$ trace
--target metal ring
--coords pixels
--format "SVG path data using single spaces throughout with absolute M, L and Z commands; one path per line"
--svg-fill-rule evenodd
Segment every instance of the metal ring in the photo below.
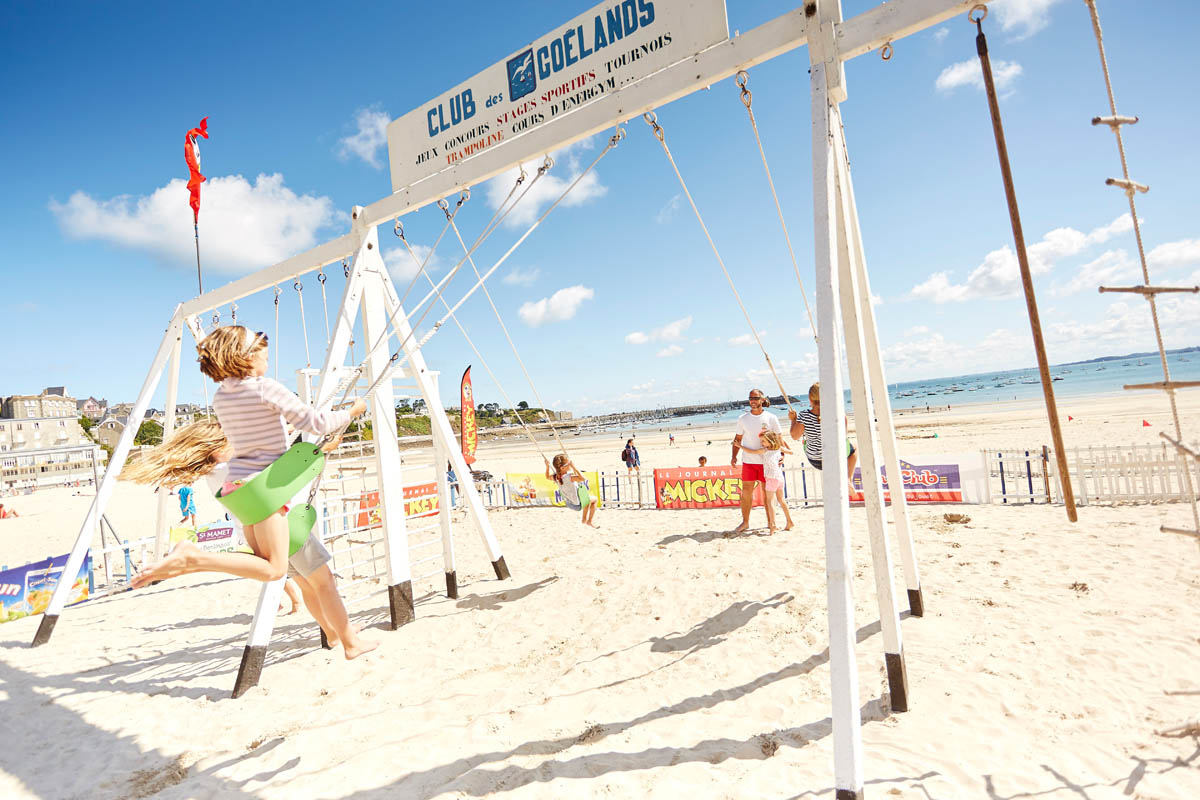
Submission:
M 298 292 L 302 292 L 303 288 L 302 284 L 299 280 L 295 280 L 293 286 L 293 288 Z
M 546 155 L 542 167 L 544 170 L 548 170 L 552 168 L 555 163 L 553 159 L 548 155 Z
M 893 47 L 891 43 L 887 41 L 879 50 L 882 60 L 887 61 L 893 56 Z
M 744 70 L 739 70 L 735 76 L 735 82 L 740 88 L 745 89 L 748 81 L 748 73 Z
M 438 200 L 436 203 L 445 213 L 448 209 L 448 202 L 443 198 Z
M 237 318 L 237 311 L 238 307 L 235 301 L 234 303 L 231 304 L 231 320 L 233 324 L 236 324 Z
M 985 20 L 988 14 L 988 7 L 983 4 L 978 4 L 971 9 L 968 13 L 968 21 L 974 24 L 978 24 Z M 976 11 L 982 11 L 982 15 L 977 18 L 972 17 Z
M 345 277 L 348 278 L 350 273 L 350 267 L 346 258 L 342 259 L 342 265 Z
M 324 271 L 319 271 L 317 278 L 318 281 L 323 284 L 327 281 L 327 276 L 322 272 Z
M 752 93 L 747 88 L 743 87 L 741 91 L 741 100 L 746 108 L 749 109 L 751 108 L 752 100 Z
M 457 205 L 461 206 L 461 205 L 470 200 L 471 196 L 469 187 L 462 189 Z
M 398 217 L 395 222 L 394 229 L 394 233 L 396 237 L 403 239 L 404 235 L 403 225 Z M 343 265 L 345 268 L 345 262 L 343 259 Z
M 657 125 L 656 113 L 652 111 L 648 111 L 643 113 L 643 118 L 648 124 L 653 125 Z

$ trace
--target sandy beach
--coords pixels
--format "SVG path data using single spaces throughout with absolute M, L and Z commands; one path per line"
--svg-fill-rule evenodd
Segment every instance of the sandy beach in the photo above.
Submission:
M 796 510 L 793 532 L 732 534 L 735 510 L 600 510 L 596 532 L 563 510 L 538 508 L 492 512 L 491 518 L 513 578 L 498 582 L 473 529 L 457 529 L 459 600 L 448 600 L 433 581 L 417 586 L 417 621 L 386 631 L 386 597 L 352 614 L 382 646 L 354 663 L 319 647 L 317 627 L 305 613 L 280 617 L 261 684 L 236 701 L 229 698 L 259 585 L 218 575 L 195 575 L 66 609 L 49 644 L 30 649 L 37 617 L 0 625 L 0 696 L 3 700 L 0 798 L 780 798 L 833 798 L 822 509 Z M 865 784 L 867 797 L 1175 800 L 1200 796 L 1200 734 L 1157 734 L 1200 718 L 1200 553 L 1194 541 L 1158 532 L 1159 525 L 1191 525 L 1186 504 L 1084 506 L 1072 525 L 1061 506 L 931 506 L 912 509 L 927 614 L 902 621 L 911 711 L 890 710 L 863 510 L 851 510 Z M 1043 408 L 1029 402 L 898 415 L 901 457 L 1051 443 Z M 1165 400 L 1149 393 L 1061 401 L 1067 447 L 1158 444 L 1171 419 Z M 91 500 L 90 489 L 45 491 L 4 500 L 23 516 L 0 522 L 0 562 L 11 564 L 68 551 Z M 636 431 L 644 468 L 728 462 L 732 426 L 689 429 Z M 153 532 L 153 490 L 120 484 L 107 514 L 122 537 L 136 538 Z M 479 464 L 494 473 L 541 470 L 540 456 L 526 440 L 484 444 Z M 626 432 L 566 441 L 580 468 L 615 471 Z M 1195 427 L 1200 398 L 1182 396 L 1180 414 Z M 196 487 L 202 517 L 215 506 L 203 487 Z M 965 525 L 944 521 L 947 510 L 969 514 Z

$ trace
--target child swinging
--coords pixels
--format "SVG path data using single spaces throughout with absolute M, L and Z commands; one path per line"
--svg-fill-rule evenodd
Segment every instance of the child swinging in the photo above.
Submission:
M 229 496 L 288 449 L 287 423 L 319 436 L 338 430 L 367 409 L 364 400 L 356 400 L 349 410 L 319 412 L 308 406 L 279 382 L 267 378 L 268 344 L 266 333 L 253 333 L 240 325 L 217 328 L 198 345 L 201 372 L 220 384 L 212 404 L 221 425 L 203 421 L 181 429 L 148 456 L 128 466 L 121 477 L 139 482 L 173 486 L 189 483 L 227 461 L 229 469 L 220 493 Z M 361 639 L 351 624 L 328 565 L 331 557 L 318 538 L 311 533 L 303 547 L 289 559 L 289 535 L 285 505 L 259 523 L 244 525 L 244 534 L 253 554 L 206 552 L 190 541 L 179 542 L 162 561 L 140 571 L 131 583 L 134 588 L 192 572 L 214 571 L 266 582 L 278 580 L 292 568 L 306 605 L 332 644 L 341 642 L 347 660 L 374 649 L 379 643 Z
M 586 479 L 564 453 L 554 456 L 553 462 L 544 459 L 546 466 L 545 476 L 559 486 L 559 493 L 568 508 L 582 511 L 582 523 L 597 528 L 594 519 L 598 504 L 598 498 L 591 495 L 586 483 Z

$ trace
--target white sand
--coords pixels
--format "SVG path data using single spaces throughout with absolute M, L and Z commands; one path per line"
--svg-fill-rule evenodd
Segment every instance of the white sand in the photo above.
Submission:
M 67 609 L 49 645 L 31 650 L 36 617 L 0 625 L 1 798 L 75 798 L 460 798 L 479 797 L 832 798 L 823 532 L 820 510 L 797 511 L 797 530 L 772 536 L 723 534 L 738 521 L 734 510 L 600 511 L 598 532 L 584 528 L 565 510 L 529 509 L 491 515 L 514 578 L 497 582 L 472 530 L 458 536 L 460 600 L 452 601 L 418 585 L 417 621 L 396 631 L 369 629 L 382 647 L 354 663 L 318 648 L 316 628 L 304 614 L 281 618 L 261 685 L 237 700 L 228 699 L 259 586 L 223 576 L 195 576 Z M 852 510 L 865 780 L 869 798 L 1200 798 L 1200 739 L 1154 734 L 1200 716 L 1200 554 L 1194 542 L 1158 532 L 1159 524 L 1190 525 L 1185 505 L 1085 507 L 1073 526 L 1061 507 L 927 507 L 913 510 L 927 615 L 903 621 L 912 711 L 890 713 L 862 509 Z M 1040 410 L 1029 406 L 901 417 L 901 426 L 902 445 L 902 454 L 1050 444 Z M 0 561 L 10 563 L 67 551 L 90 499 L 61 490 L 5 500 L 24 516 L 0 522 Z M 1120 398 L 1061 403 L 1082 424 L 1067 427 L 1067 445 L 1153 443 L 1170 418 L 1165 409 L 1149 413 Z M 728 428 L 709 447 L 678 431 L 675 453 L 657 433 L 637 435 L 645 467 L 691 464 L 702 450 L 716 463 L 728 462 Z M 109 516 L 124 536 L 147 535 L 155 508 L 148 490 L 120 485 Z M 568 443 L 580 467 L 614 469 L 621 442 L 614 436 L 586 443 Z M 540 467 L 530 446 L 484 450 L 481 464 L 494 472 Z M 379 602 L 354 614 L 364 625 L 384 622 L 387 606 Z M 951 525 L 940 518 L 948 510 L 970 513 L 969 525 Z M 1183 409 L 1195 428 L 1196 403 Z

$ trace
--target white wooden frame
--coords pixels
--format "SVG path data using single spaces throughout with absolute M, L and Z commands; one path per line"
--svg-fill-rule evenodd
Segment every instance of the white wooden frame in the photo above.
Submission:
M 900 475 L 894 437 L 847 162 L 839 106 L 847 97 L 844 62 L 970 10 L 980 0 L 893 0 L 844 21 L 840 0 L 806 0 L 799 8 L 574 110 L 578 135 L 562 140 L 551 122 L 489 149 L 354 212 L 352 230 L 343 236 L 187 302 L 177 308 L 134 409 L 134 420 L 143 415 L 184 320 L 368 248 L 375 227 L 496 175 L 536 154 L 547 153 L 674 100 L 803 45 L 809 45 L 813 128 L 813 163 L 815 240 L 825 463 L 842 464 L 841 443 L 845 421 L 839 340 L 846 321 L 854 327 L 847 337 L 854 397 L 874 398 L 885 423 L 868 433 L 863 456 L 875 469 L 880 448 L 889 475 Z M 831 468 L 823 471 L 830 625 L 836 800 L 862 798 L 861 744 L 847 515 L 848 483 L 844 470 Z M 129 426 L 118 445 L 63 574 L 78 570 L 92 530 L 128 452 L 135 426 Z M 892 494 L 912 612 L 920 613 L 920 586 L 902 491 Z M 472 481 L 462 480 L 460 485 L 499 575 L 508 574 Z M 867 502 L 878 576 L 881 531 L 886 531 L 881 500 Z M 47 641 L 65 601 L 65 592 L 56 591 L 33 644 Z M 443 448 L 454 439 L 440 406 L 430 403 L 437 443 Z M 410 347 L 411 368 L 425 394 L 431 384 L 418 351 Z M 888 655 L 901 656 L 898 627 L 884 635 Z M 457 474 L 469 474 L 455 447 L 449 449 Z M 882 606 L 891 591 L 877 580 Z M 870 416 L 859 420 L 859 431 L 867 431 Z M 328 385 L 318 396 L 324 402 Z

